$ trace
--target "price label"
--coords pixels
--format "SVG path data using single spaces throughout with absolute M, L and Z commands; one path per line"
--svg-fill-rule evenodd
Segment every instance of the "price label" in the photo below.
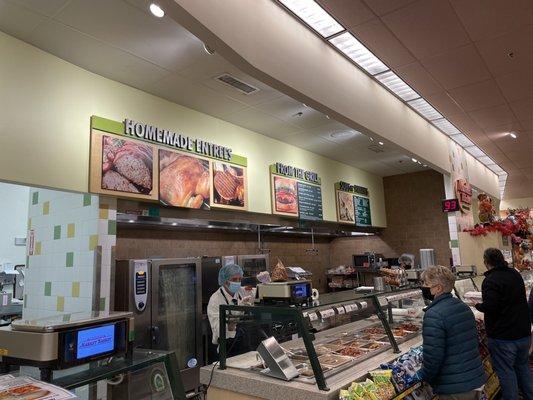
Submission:
M 316 321 L 318 318 L 317 313 L 315 312 L 311 313 L 309 313 L 308 316 L 311 322 Z
M 326 309 L 328 310 L 324 310 L 320 311 L 321 318 L 324 319 L 329 318 L 335 315 L 335 313 L 334 309 Z
M 363 302 L 365 301 L 361 302 L 360 303 L 361 309 L 366 309 L 368 305 L 367 302 Z
M 346 312 L 344 307 L 340 306 L 342 307 L 337 307 L 337 311 L 339 315 L 344 314 L 346 313 L 344 312 Z

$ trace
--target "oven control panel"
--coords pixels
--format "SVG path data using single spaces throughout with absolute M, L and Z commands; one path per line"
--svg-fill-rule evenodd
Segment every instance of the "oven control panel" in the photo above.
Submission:
M 133 277 L 133 290 L 135 306 L 138 311 L 144 311 L 147 302 L 149 285 L 148 270 L 149 265 L 147 260 L 134 260 Z

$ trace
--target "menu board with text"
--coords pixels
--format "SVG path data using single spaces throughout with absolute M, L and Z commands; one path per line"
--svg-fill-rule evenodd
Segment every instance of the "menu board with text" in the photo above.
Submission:
M 372 226 L 370 201 L 368 189 L 363 187 L 342 182 L 337 182 L 335 185 L 335 193 L 337 213 L 337 218 L 338 222 L 364 227 Z
M 323 213 L 321 184 L 320 179 L 316 173 L 287 165 L 277 163 L 270 166 L 271 180 L 272 212 L 278 215 L 292 216 L 305 220 L 323 220 Z

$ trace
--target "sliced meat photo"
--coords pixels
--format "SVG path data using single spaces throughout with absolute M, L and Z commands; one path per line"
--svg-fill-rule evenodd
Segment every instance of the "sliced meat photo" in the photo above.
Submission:
M 102 187 L 103 189 L 134 193 L 140 193 L 138 189 L 127 179 L 118 173 L 112 170 L 109 170 L 103 175 L 102 180 Z
M 153 147 L 144 144 L 122 139 L 115 138 L 108 136 L 103 136 L 102 157 L 102 188 L 110 190 L 115 190 L 136 193 L 148 194 L 152 191 L 153 183 L 152 177 L 153 173 Z M 124 189 L 109 189 L 110 178 L 114 181 L 118 179 L 115 175 L 119 173 L 122 183 L 116 186 Z M 104 177 L 109 172 L 116 172 L 109 175 L 105 184 Z M 127 180 L 129 184 L 124 184 L 123 180 Z M 133 191 L 132 187 L 136 188 Z

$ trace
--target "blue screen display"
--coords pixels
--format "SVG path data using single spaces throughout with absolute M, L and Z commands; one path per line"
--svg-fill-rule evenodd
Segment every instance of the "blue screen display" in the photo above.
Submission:
M 77 335 L 77 360 L 108 352 L 114 350 L 115 324 L 111 325 L 107 325 L 89 329 L 79 331 Z
M 310 286 L 308 283 L 302 283 L 298 284 L 292 285 L 292 297 L 294 298 L 298 298 L 302 299 L 306 298 L 311 297 L 311 293 L 309 292 Z

